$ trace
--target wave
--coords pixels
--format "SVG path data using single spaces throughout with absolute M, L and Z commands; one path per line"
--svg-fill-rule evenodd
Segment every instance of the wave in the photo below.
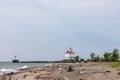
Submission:
M 0 70 L 0 75 L 9 74 L 20 72 L 19 70 L 15 69 L 4 69 L 4 68 Z
M 7 72 L 5 73 L 9 72 L 7 73 L 12 72 L 16 72 L 14 73 L 19 72 L 19 70 L 13 69 L 1 69 L 0 72 L 4 72 L 2 73 Z
M 24 66 L 17 68 L 20 69 L 25 69 L 30 68 L 28 66 L 24 65 Z
M 19 70 L 26 69 L 29 67 L 25 65 L 26 66 L 19 67 L 15 69 L 6 69 L 4 68 L 0 69 L 0 75 L 9 74 L 13 73 L 17 73 L 21 71 Z
M 25 66 L 14 68 L 4 68 L 0 69 L 0 75 L 9 74 L 17 73 L 25 69 L 27 69 L 31 67 L 35 67 L 34 66 L 30 66 L 24 65 Z M 43 66 L 49 66 L 53 64 L 42 64 L 44 65 L 40 65 Z M 38 66 L 40 66 L 39 64 Z

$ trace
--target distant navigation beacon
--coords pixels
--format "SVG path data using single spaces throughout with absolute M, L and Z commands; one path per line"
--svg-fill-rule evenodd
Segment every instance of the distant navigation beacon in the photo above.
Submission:
M 19 59 L 16 58 L 16 54 L 15 56 L 15 59 L 12 60 L 13 63 L 19 63 Z

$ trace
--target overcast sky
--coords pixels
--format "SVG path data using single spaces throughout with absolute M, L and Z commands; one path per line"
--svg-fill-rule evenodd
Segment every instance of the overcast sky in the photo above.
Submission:
M 5 61 L 12 60 L 15 54 L 21 60 L 59 60 L 64 59 L 64 54 L 67 49 L 71 46 L 71 47 L 78 56 L 85 58 L 89 58 L 89 53 L 93 52 L 102 56 L 103 52 L 111 52 L 114 48 L 120 49 L 120 0 L 0 0 L 0 60 Z

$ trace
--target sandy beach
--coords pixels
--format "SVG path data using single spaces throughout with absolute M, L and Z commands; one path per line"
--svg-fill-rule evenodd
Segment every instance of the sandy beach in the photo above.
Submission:
M 120 80 L 120 73 L 119 75 L 120 69 L 115 69 L 107 65 L 104 65 L 107 63 L 92 63 L 88 62 L 90 63 L 63 63 L 55 64 L 48 66 L 46 66 L 34 67 L 23 70 L 21 72 L 13 74 L 8 74 L 1 76 L 0 75 L 0 80 Z M 68 71 L 68 70 L 71 65 L 72 70 L 70 71 Z

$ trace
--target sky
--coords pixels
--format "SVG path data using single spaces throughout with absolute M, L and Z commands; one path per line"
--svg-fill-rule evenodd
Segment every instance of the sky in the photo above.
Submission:
M 120 0 L 0 0 L 0 61 L 10 61 L 14 58 L 15 54 L 21 61 L 30 60 L 48 60 L 52 61 L 56 60 L 60 60 L 64 59 L 64 55 L 66 51 L 70 46 L 76 54 L 85 59 L 90 58 L 90 53 L 93 52 L 98 55 L 102 56 L 104 52 L 109 52 L 113 51 L 114 48 L 120 49 L 120 35 L 119 37 L 120 31 Z

